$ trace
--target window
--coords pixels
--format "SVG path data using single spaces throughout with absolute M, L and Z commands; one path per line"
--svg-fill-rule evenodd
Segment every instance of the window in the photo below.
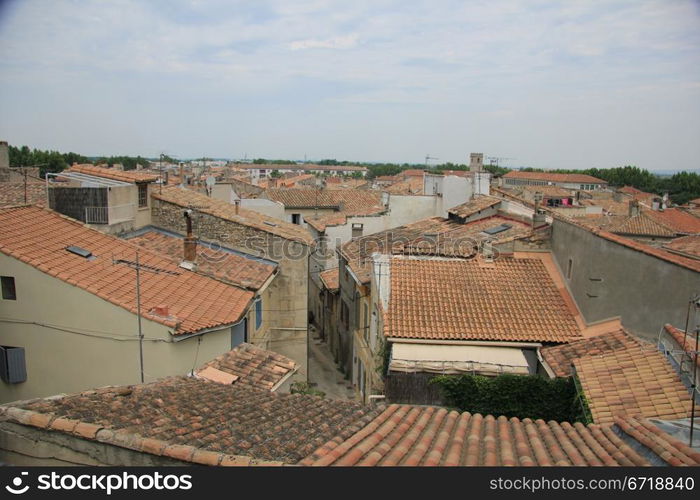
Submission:
M 13 384 L 23 382 L 27 380 L 26 372 L 25 353 L 24 348 L 20 347 L 4 346 L 0 346 L 0 377 L 4 382 Z
M 15 282 L 14 277 L 2 276 L 1 279 L 2 294 L 2 298 L 6 300 L 16 300 L 16 293 Z
M 572 273 L 573 261 L 570 257 L 568 260 L 566 277 L 570 280 L 571 278 Z
M 297 214 L 291 214 L 291 221 L 293 224 L 300 225 L 301 223 L 301 214 L 295 213 Z
M 353 223 L 352 226 L 352 239 L 354 239 L 362 236 L 363 230 L 363 224 L 359 223 Z
M 262 301 L 263 300 L 259 299 L 255 301 L 255 307 L 256 317 L 255 324 L 256 330 L 259 330 L 261 326 L 263 321 L 263 316 Z
M 148 190 L 148 185 L 144 183 L 140 183 L 138 186 L 138 204 L 139 208 L 148 207 L 148 198 L 147 194 Z
M 363 335 L 366 343 L 369 344 L 369 319 L 368 308 L 367 303 L 363 304 Z

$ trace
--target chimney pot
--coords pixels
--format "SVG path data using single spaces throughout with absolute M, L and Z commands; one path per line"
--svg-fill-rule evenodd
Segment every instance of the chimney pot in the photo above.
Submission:
M 165 304 L 161 304 L 156 306 L 152 309 L 153 314 L 163 317 L 169 317 L 169 309 L 167 305 Z
M 240 200 L 235 200 L 234 202 L 235 210 L 235 214 L 237 215 L 239 214 Z

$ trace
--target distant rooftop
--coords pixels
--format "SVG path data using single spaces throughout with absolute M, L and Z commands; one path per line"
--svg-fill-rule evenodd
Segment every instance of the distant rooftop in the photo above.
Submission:
M 596 184 L 607 184 L 607 181 L 602 180 L 589 175 L 581 174 L 571 174 L 547 172 L 527 172 L 514 170 L 505 174 L 502 178 L 511 179 L 533 180 L 544 181 L 556 183 L 573 183 Z
M 119 181 L 132 183 L 149 182 L 154 182 L 158 180 L 158 176 L 153 174 L 134 170 L 125 171 L 112 168 L 108 168 L 100 167 L 89 164 L 75 164 L 64 171 L 69 172 L 91 175 Z

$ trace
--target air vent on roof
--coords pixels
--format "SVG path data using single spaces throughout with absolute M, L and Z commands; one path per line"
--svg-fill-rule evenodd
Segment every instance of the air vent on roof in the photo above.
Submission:
M 268 221 L 264 221 L 264 224 L 266 224 L 270 226 L 276 227 L 278 225 L 276 224 Z
M 68 251 L 84 258 L 88 258 L 92 257 L 92 252 L 90 252 L 90 251 L 77 246 L 69 246 L 65 248 Z
M 509 224 L 501 224 L 501 225 L 491 228 L 482 231 L 490 235 L 496 234 L 507 230 L 513 227 Z

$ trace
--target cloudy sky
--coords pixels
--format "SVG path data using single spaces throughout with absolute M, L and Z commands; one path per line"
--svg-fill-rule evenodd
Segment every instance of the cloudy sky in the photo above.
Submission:
M 20 0 L 0 0 L 0 138 L 16 145 L 76 151 L 87 155 L 120 154 L 155 156 L 162 152 L 182 158 L 202 156 L 331 159 L 422 163 L 427 154 L 442 161 L 466 162 L 470 152 L 509 158 L 503 165 L 554 168 L 608 167 L 631 164 L 650 169 L 700 168 L 700 3 L 696 0 L 566 1 L 328 1 Z

